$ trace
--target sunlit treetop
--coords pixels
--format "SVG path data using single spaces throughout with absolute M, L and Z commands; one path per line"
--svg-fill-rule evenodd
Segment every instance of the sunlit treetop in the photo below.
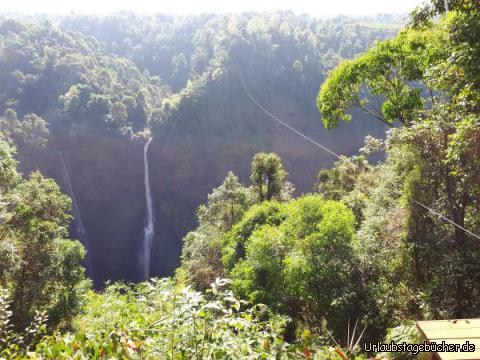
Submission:
M 438 35 L 436 28 L 432 28 L 428 31 L 406 30 L 393 39 L 377 43 L 370 51 L 354 60 L 344 61 L 340 66 L 330 73 L 328 79 L 321 87 L 317 102 L 318 108 L 323 115 L 323 120 L 326 127 L 331 128 L 337 126 L 340 120 L 351 121 L 350 110 L 355 107 L 359 107 L 377 119 L 388 124 L 392 124 L 397 121 L 407 125 L 416 112 L 424 107 L 425 101 L 422 95 L 422 88 L 418 83 L 422 81 L 429 64 L 435 63 L 444 59 L 445 55 L 441 49 L 441 39 Z M 379 99 L 384 100 L 380 105 Z
M 479 102 L 480 77 L 478 73 L 478 62 L 480 58 L 480 17 L 477 2 L 469 1 L 448 2 L 448 9 L 459 9 L 442 15 L 440 19 L 434 19 L 434 15 L 444 13 L 442 5 L 436 2 L 412 14 L 412 25 L 400 33 L 396 38 L 378 43 L 365 54 L 353 60 L 342 62 L 340 66 L 330 73 L 326 81 L 322 86 L 317 101 L 318 109 L 322 113 L 325 126 L 331 128 L 337 126 L 340 120 L 351 121 L 350 111 L 358 106 L 376 119 L 390 125 L 396 122 L 409 126 L 425 109 L 430 107 L 436 102 L 441 102 L 449 99 L 471 111 L 477 111 Z M 431 17 L 425 16 L 427 8 Z

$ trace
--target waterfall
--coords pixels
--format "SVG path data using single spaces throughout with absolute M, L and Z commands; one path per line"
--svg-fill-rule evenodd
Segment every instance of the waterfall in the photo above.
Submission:
M 150 276 L 150 271 L 151 251 L 154 235 L 153 205 L 152 201 L 149 177 L 148 150 L 150 144 L 153 138 L 149 138 L 144 145 L 144 183 L 146 199 L 146 212 L 147 216 L 146 223 L 144 228 L 143 251 L 143 257 L 142 261 L 143 267 L 143 277 L 146 281 Z
M 72 201 L 72 211 L 74 218 L 74 222 L 76 226 L 76 232 L 79 239 L 82 244 L 86 247 L 87 251 L 86 255 L 85 260 L 87 275 L 95 282 L 93 266 L 91 256 L 91 247 L 88 238 L 87 233 L 82 221 L 79 208 L 71 182 L 69 173 L 63 153 L 58 149 L 58 154 L 60 158 L 62 167 L 62 173 L 63 179 L 69 195 Z

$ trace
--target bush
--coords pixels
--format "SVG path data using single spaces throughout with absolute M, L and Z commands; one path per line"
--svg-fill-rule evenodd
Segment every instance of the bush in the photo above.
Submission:
M 100 295 L 90 291 L 84 313 L 75 320 L 76 332 L 63 334 L 58 333 L 45 337 L 35 348 L 36 355 L 45 359 L 72 358 L 76 359 L 91 358 L 158 359 L 168 358 L 173 359 L 279 359 L 322 358 L 341 359 L 338 354 L 324 346 L 314 345 L 313 337 L 308 336 L 300 344 L 289 344 L 283 340 L 282 335 L 288 318 L 272 314 L 265 305 L 258 304 L 253 306 L 236 298 L 231 290 L 227 290 L 228 280 L 217 279 L 204 294 L 185 287 L 177 287 L 172 279 L 154 280 L 134 286 L 119 284 L 110 285 Z

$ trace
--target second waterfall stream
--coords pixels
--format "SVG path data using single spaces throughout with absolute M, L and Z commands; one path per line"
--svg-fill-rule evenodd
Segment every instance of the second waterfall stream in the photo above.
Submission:
M 146 199 L 146 221 L 144 229 L 144 234 L 142 250 L 142 256 L 143 277 L 146 281 L 150 276 L 150 271 L 151 251 L 153 242 L 154 234 L 154 224 L 153 203 L 151 193 L 150 183 L 149 178 L 149 174 L 148 151 L 152 138 L 149 138 L 144 145 L 144 183 Z
M 62 174 L 65 185 L 72 202 L 72 212 L 74 216 L 74 222 L 76 225 L 76 233 L 81 243 L 87 248 L 87 253 L 85 259 L 86 271 L 93 281 L 95 281 L 95 275 L 93 267 L 92 256 L 92 251 L 89 239 L 81 217 L 80 211 L 73 188 L 71 181 L 70 176 L 66 162 L 62 151 L 58 150 L 57 152 L 59 156 L 61 164 Z

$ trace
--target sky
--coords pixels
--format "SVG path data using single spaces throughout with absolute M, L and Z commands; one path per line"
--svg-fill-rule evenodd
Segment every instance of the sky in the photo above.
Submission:
M 291 10 L 298 14 L 305 13 L 314 16 L 326 16 L 339 14 L 352 15 L 365 15 L 383 13 L 407 13 L 414 9 L 416 5 L 423 3 L 423 0 L 232 0 L 119 0 L 0 0 L 0 12 L 41 13 L 59 13 L 63 14 L 73 12 L 77 13 L 100 14 L 123 11 L 132 11 L 142 13 L 159 13 L 180 14 L 203 13 L 226 13 L 248 11 L 264 11 Z

